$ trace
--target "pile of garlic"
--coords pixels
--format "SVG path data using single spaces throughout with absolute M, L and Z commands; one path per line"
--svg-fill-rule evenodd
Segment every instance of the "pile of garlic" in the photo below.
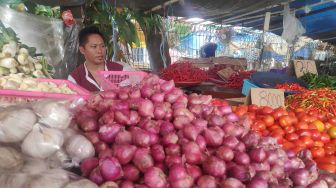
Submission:
M 49 82 L 42 82 L 30 77 L 26 77 L 24 74 L 20 73 L 18 74 L 11 74 L 7 76 L 0 77 L 0 89 L 22 90 L 27 91 L 33 91 L 46 92 L 55 93 L 70 94 L 74 94 L 77 92 L 75 92 L 69 88 L 66 84 L 56 85 L 55 83 Z

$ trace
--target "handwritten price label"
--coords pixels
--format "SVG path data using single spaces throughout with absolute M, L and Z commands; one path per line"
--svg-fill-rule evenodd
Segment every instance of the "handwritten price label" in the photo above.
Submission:
M 296 75 L 298 78 L 302 76 L 306 73 L 310 73 L 317 74 L 317 70 L 315 61 L 311 60 L 294 60 L 294 67 Z
M 250 93 L 250 102 L 253 104 L 260 106 L 268 106 L 274 108 L 282 107 L 286 106 L 284 104 L 285 99 L 284 96 L 284 90 L 278 89 L 273 89 L 255 88 L 251 88 Z

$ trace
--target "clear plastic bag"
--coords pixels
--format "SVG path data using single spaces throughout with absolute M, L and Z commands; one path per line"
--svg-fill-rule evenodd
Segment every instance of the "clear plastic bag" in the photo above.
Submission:
M 283 24 L 283 28 L 282 38 L 284 38 L 289 44 L 293 44 L 294 40 L 296 39 L 306 32 L 305 28 L 304 28 L 299 20 L 291 13 L 290 12 L 289 5 L 287 5 L 286 7 L 285 5 Z

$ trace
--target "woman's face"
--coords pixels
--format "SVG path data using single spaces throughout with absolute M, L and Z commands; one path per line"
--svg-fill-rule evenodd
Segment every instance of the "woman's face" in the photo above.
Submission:
M 86 62 L 98 65 L 99 64 L 104 63 L 106 54 L 106 48 L 103 40 L 101 36 L 97 34 L 92 34 L 88 36 L 88 38 L 87 42 L 84 46 L 80 46 L 80 51 L 84 56 L 86 60 Z

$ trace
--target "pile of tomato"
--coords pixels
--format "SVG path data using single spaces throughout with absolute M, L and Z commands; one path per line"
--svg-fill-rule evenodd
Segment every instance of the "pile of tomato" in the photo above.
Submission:
M 247 116 L 252 122 L 251 129 L 263 136 L 271 136 L 277 139 L 278 143 L 286 150 L 290 150 L 297 152 L 306 149 L 310 150 L 314 159 L 317 163 L 319 168 L 332 173 L 336 173 L 336 118 L 326 118 L 325 115 L 311 112 L 307 113 L 302 109 L 297 109 L 294 111 L 287 111 L 283 108 L 273 109 L 269 107 L 259 107 L 255 105 L 242 105 L 234 108 L 235 113 L 240 116 Z

